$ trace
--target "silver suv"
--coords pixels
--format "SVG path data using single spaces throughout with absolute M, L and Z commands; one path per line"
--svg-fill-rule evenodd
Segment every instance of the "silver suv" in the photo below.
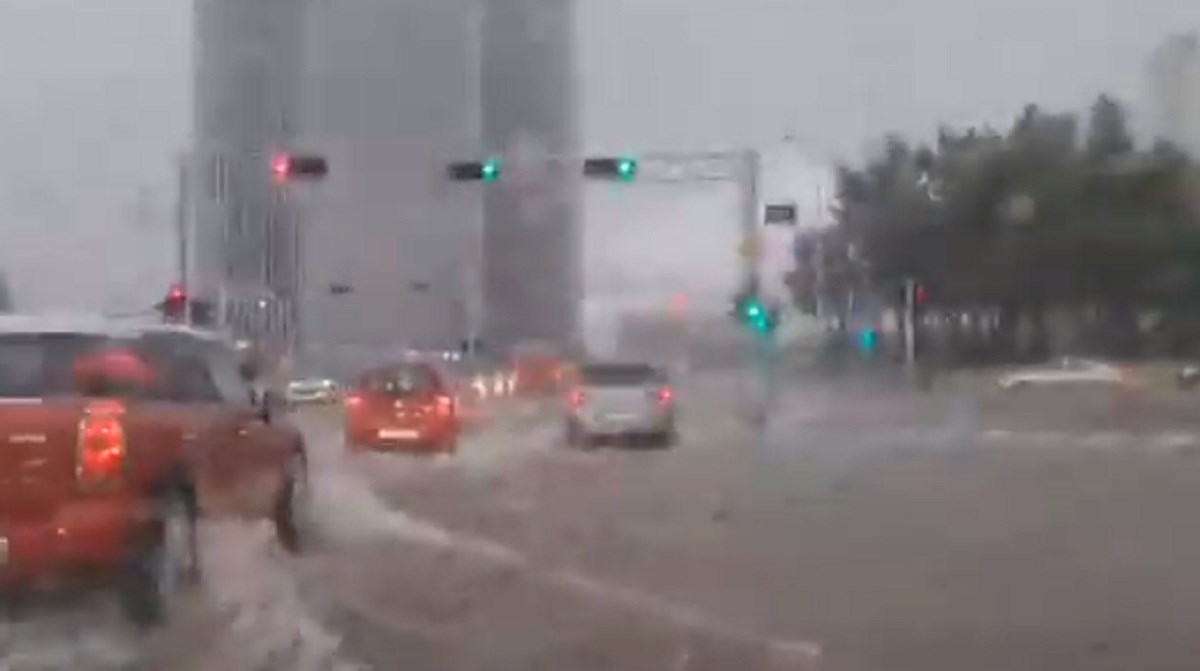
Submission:
M 566 439 L 570 446 L 589 447 L 603 439 L 646 438 L 663 447 L 673 444 L 676 438 L 676 400 L 666 372 L 661 368 L 645 363 L 590 363 L 579 367 L 566 399 Z

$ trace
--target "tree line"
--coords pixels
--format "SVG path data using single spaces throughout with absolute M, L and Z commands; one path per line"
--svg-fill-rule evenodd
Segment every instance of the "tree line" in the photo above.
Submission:
M 1141 147 L 1131 137 L 1126 109 L 1110 95 L 1100 95 L 1082 123 L 1076 114 L 1050 112 L 1029 104 L 1005 132 L 989 127 L 939 130 L 935 141 L 920 144 L 898 136 L 886 137 L 882 151 L 860 166 L 838 168 L 834 227 L 797 239 L 797 270 L 788 278 L 795 300 L 805 310 L 820 302 L 840 313 L 853 309 L 849 295 L 873 295 L 894 305 L 904 282 L 911 279 L 925 287 L 930 311 L 956 324 L 984 323 L 985 353 L 994 358 L 1044 355 L 1055 348 L 1056 329 L 1073 333 L 1058 347 L 1128 356 L 1164 351 L 1179 355 L 1200 346 L 1200 168 L 1188 155 L 1165 141 Z

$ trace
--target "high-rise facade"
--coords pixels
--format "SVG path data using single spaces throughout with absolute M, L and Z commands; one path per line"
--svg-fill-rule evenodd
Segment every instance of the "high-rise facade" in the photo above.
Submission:
M 291 150 L 299 135 L 304 69 L 304 0 L 196 0 L 194 7 L 194 92 L 193 145 L 190 159 L 191 229 L 189 288 L 193 295 L 220 305 L 223 320 L 237 333 L 289 341 L 295 337 L 300 308 L 302 271 L 302 211 L 289 187 L 273 182 L 270 167 L 272 154 Z
M 1200 38 L 1194 33 L 1171 36 L 1151 55 L 1147 70 L 1146 129 L 1152 138 L 1167 140 L 1194 155 L 1200 155 Z
M 197 0 L 196 158 L 199 169 L 194 275 L 202 290 L 249 296 L 244 309 L 255 315 L 256 291 L 281 302 L 296 296 L 293 327 L 310 358 L 343 368 L 407 347 L 452 347 L 474 331 L 496 346 L 531 338 L 570 339 L 576 330 L 580 287 L 575 175 L 548 167 L 545 157 L 568 158 L 574 148 L 573 19 L 569 0 Z M 291 148 L 320 153 L 329 158 L 329 178 L 314 184 L 272 185 L 267 162 L 272 151 Z M 501 180 L 491 184 L 450 182 L 444 169 L 449 162 L 495 154 L 505 161 Z
M 309 146 L 328 155 L 331 175 L 311 191 L 307 244 L 305 340 L 317 356 L 359 360 L 381 357 L 401 346 L 443 347 L 456 345 L 467 330 L 481 219 L 480 185 L 451 184 L 446 178 L 445 164 L 480 152 L 478 50 L 473 38 L 477 22 L 473 0 L 328 0 L 312 3 L 308 22 L 305 138 Z M 345 294 L 328 291 L 334 284 L 352 289 Z
M 489 0 L 485 5 L 482 34 L 482 121 L 485 147 L 506 157 L 509 172 L 502 188 L 489 189 L 485 195 L 486 229 L 484 249 L 486 323 L 485 334 L 502 346 L 529 339 L 569 343 L 578 339 L 583 297 L 582 240 L 579 193 L 574 34 L 575 22 L 573 0 Z

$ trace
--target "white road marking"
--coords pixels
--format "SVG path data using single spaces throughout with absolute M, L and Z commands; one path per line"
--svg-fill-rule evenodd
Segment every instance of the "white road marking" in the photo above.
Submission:
M 813 662 L 820 657 L 820 647 L 812 642 L 763 636 L 734 627 L 698 610 L 671 602 L 655 595 L 570 570 L 544 567 L 514 548 L 486 539 L 446 529 L 430 521 L 416 518 L 390 508 L 375 495 L 359 474 L 333 459 L 314 477 L 318 497 L 315 513 L 318 523 L 327 535 L 345 540 L 373 540 L 384 534 L 404 541 L 457 551 L 500 567 L 518 570 L 549 587 L 600 604 L 655 616 L 687 629 L 715 636 L 761 645 L 773 656 L 797 661 L 803 659 Z M 553 428 L 544 426 L 515 439 L 523 445 L 553 444 L 544 433 Z M 508 449 L 490 448 L 511 458 L 514 452 L 538 453 L 538 449 L 508 445 Z M 502 461 L 490 459 L 472 464 L 476 468 L 496 468 Z
M 1193 446 L 1200 444 L 1200 436 L 1194 434 L 1178 433 L 1168 433 L 1159 435 L 1153 443 L 1153 447 L 1169 450 Z
M 814 662 L 821 657 L 820 645 L 809 641 L 763 636 L 734 627 L 704 612 L 669 601 L 650 593 L 603 580 L 567 569 L 547 569 L 538 565 L 519 551 L 493 541 L 448 530 L 428 521 L 415 518 L 392 510 L 394 531 L 404 540 L 455 550 L 506 568 L 521 570 L 546 585 L 595 603 L 651 615 L 687 629 L 698 630 L 729 639 L 761 643 L 772 655 Z
M 1133 439 L 1134 435 L 1124 432 L 1094 432 L 1080 437 L 1079 441 L 1090 447 L 1114 447 L 1125 441 Z

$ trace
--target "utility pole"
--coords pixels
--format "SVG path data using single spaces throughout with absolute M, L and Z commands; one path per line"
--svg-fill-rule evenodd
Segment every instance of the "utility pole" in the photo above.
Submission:
M 916 326 L 917 282 L 910 278 L 905 280 L 903 292 L 904 301 L 903 318 L 903 327 L 906 368 L 911 371 L 915 370 L 916 358 Z
M 742 239 L 756 246 L 755 252 L 751 254 L 742 254 L 744 286 L 759 285 L 759 268 L 760 254 L 757 248 L 757 239 L 759 234 L 760 214 L 759 182 L 761 167 L 761 156 L 757 150 L 745 150 L 740 157 L 740 172 L 737 176 L 740 183 L 740 191 L 742 212 L 741 225 Z
M 190 292 L 190 242 L 189 217 L 190 205 L 188 157 L 187 153 L 181 153 L 177 159 L 177 181 L 175 221 L 176 227 L 177 267 L 177 283 L 186 292 Z M 191 304 L 189 300 L 186 309 L 188 313 L 185 318 L 187 322 L 191 324 Z

